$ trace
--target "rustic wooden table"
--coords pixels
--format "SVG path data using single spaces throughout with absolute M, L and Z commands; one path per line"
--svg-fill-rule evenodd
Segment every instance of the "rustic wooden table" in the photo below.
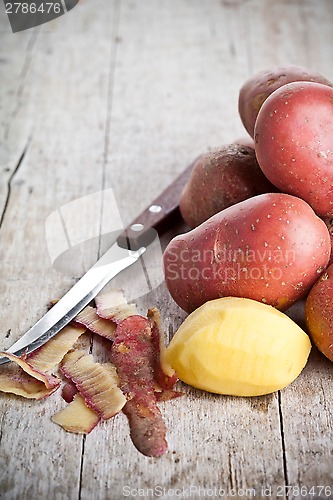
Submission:
M 6 348 L 45 312 L 48 301 L 65 293 L 78 279 L 77 255 L 57 264 L 50 261 L 49 216 L 69 203 L 108 189 L 113 191 L 123 223 L 127 223 L 200 153 L 244 135 L 237 109 L 238 92 L 245 79 L 259 69 L 279 64 L 305 64 L 333 81 L 333 2 L 329 0 L 144 0 L 82 0 L 70 13 L 44 25 L 13 35 L 3 10 L 1 14 L 0 189 L 0 237 L 1 347 Z M 298 379 L 282 392 L 255 398 L 219 397 L 182 386 L 187 395 L 161 406 L 168 430 L 169 453 L 158 459 L 144 457 L 131 445 L 126 417 L 122 414 L 98 427 L 86 437 L 66 433 L 49 419 L 64 403 L 59 395 L 37 402 L 7 395 L 0 396 L 0 497 L 7 499 L 116 499 L 139 496 L 171 498 L 218 496 L 225 498 L 333 498 L 332 364 L 314 350 L 307 366 Z M 161 310 L 166 336 L 172 334 L 186 315 L 173 303 L 163 283 L 157 284 L 137 302 L 141 311 L 156 304 Z M 71 230 L 80 241 L 80 229 L 97 222 L 84 201 Z M 98 240 L 90 240 L 84 250 L 86 266 L 98 259 Z M 132 270 L 126 279 L 137 298 L 143 293 Z M 173 235 L 169 232 L 162 245 Z

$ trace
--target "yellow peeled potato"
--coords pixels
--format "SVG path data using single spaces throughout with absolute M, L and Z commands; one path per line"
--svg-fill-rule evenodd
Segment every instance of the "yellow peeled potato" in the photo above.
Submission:
M 271 306 L 247 298 L 225 297 L 207 302 L 187 317 L 174 336 L 166 351 L 166 358 L 181 380 L 194 387 L 215 393 L 239 396 L 256 396 L 271 393 L 287 386 L 300 374 L 306 363 L 311 349 L 311 344 L 308 336 L 297 324 L 284 314 Z

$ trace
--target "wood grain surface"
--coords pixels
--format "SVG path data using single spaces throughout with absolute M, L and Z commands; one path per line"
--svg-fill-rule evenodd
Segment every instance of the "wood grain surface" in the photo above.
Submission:
M 238 92 L 245 79 L 260 69 L 280 64 L 306 65 L 333 81 L 333 1 L 327 0 L 82 0 L 72 11 L 47 24 L 13 35 L 1 3 L 0 22 L 0 240 L 1 348 L 8 347 L 44 313 L 50 300 L 61 297 L 109 244 L 112 238 L 105 197 L 112 190 L 124 227 L 201 153 L 246 135 L 238 115 Z M 204 498 L 208 496 L 224 498 L 333 498 L 332 364 L 314 349 L 307 366 L 297 380 L 281 392 L 254 398 L 221 397 L 180 385 L 186 396 L 160 405 L 168 428 L 169 453 L 158 459 L 144 457 L 132 446 L 126 417 L 122 414 L 98 426 L 86 437 L 70 434 L 51 422 L 50 417 L 65 404 L 57 393 L 47 400 L 36 402 L 0 394 L 0 497 L 6 499 L 109 500 L 142 496 L 153 498 Z M 140 262 L 122 278 L 142 313 L 154 305 L 160 308 L 167 342 L 185 316 L 169 296 L 158 269 L 151 269 L 151 282 L 148 287 Z M 53 212 L 64 217 L 81 197 L 80 213 L 70 218 L 70 248 L 63 258 L 51 262 L 46 229 Z M 180 225 L 171 229 L 161 242 L 163 249 L 173 235 L 186 228 Z M 92 210 L 89 197 L 99 193 L 103 202 Z M 290 314 L 302 323 L 302 306 L 298 304 Z M 85 238 L 80 231 L 94 227 L 101 228 L 102 240 L 92 230 Z M 101 348 L 96 342 L 93 348 L 97 354 Z

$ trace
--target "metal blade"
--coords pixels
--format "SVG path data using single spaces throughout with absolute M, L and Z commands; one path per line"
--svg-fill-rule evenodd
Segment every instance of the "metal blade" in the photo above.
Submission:
M 19 356 L 25 353 L 30 353 L 42 345 L 57 333 L 73 319 L 103 288 L 110 280 L 123 270 L 137 261 L 146 250 L 145 246 L 136 251 L 130 251 L 121 247 L 116 242 L 94 265 L 45 315 L 16 342 L 6 351 Z M 9 361 L 6 357 L 2 357 L 0 360 L 0 365 Z

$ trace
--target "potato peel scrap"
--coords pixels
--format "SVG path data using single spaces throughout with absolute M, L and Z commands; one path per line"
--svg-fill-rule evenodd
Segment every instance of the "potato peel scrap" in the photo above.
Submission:
M 92 332 L 111 340 L 113 336 L 116 326 L 113 322 L 103 318 L 98 315 L 96 309 L 90 306 L 88 306 L 75 317 L 75 322 L 85 326 L 87 328 Z
M 63 409 L 51 417 L 51 420 L 69 432 L 86 434 L 90 433 L 100 420 L 100 416 L 96 412 L 86 405 L 84 398 L 78 393 L 77 393 L 69 404 Z
M 0 378 L 0 392 L 10 393 L 26 398 L 40 400 L 52 394 L 58 387 L 58 386 L 48 390 L 43 382 L 34 378 L 26 373 L 17 365 L 16 366 L 6 367 L 1 369 Z
M 148 310 L 148 318 L 151 322 L 152 336 L 152 341 L 155 351 L 155 360 L 154 364 L 155 380 L 162 389 L 169 390 L 173 388 L 178 379 L 177 375 L 170 365 L 165 359 L 165 350 L 166 350 L 162 328 L 161 324 L 160 313 L 158 309 L 155 307 Z
M 138 315 L 133 315 L 122 321 L 116 328 L 111 353 L 112 359 L 116 367 L 121 382 L 120 387 L 130 400 L 126 404 L 123 409 L 129 421 L 130 433 L 133 443 L 138 450 L 146 456 L 159 457 L 167 451 L 166 428 L 156 401 L 155 391 L 154 368 L 156 358 L 154 345 L 152 341 L 152 330 L 150 320 Z
M 5 356 L 16 364 L 19 369 L 17 370 L 4 370 L 0 375 L 0 391 L 7 392 L 33 399 L 41 399 L 53 393 L 60 385 L 60 379 L 54 376 L 41 372 L 33 367 L 26 359 L 1 351 L 0 350 L 0 355 Z
M 62 398 L 68 403 L 72 402 L 75 396 L 78 392 L 78 390 L 74 383 L 72 381 L 68 381 L 63 387 L 61 393 Z
M 50 395 L 60 386 L 61 380 L 57 377 L 46 372 L 58 367 L 67 379 L 62 386 L 62 397 L 69 404 L 50 419 L 70 433 L 89 434 L 100 421 L 110 419 L 122 410 L 128 419 L 132 441 L 136 448 L 146 456 L 159 457 L 167 451 L 166 428 L 157 402 L 168 401 L 184 394 L 173 389 L 178 377 L 164 358 L 165 348 L 159 312 L 156 308 L 149 309 L 147 318 L 138 314 L 135 304 L 128 304 L 122 291 L 114 290 L 95 297 L 96 308 L 88 306 L 67 326 L 45 344 L 30 354 L 20 357 L 4 352 L 0 353 L 14 362 L 0 368 L 0 391 L 8 392 L 31 399 L 41 399 Z M 105 348 L 110 354 L 115 366 L 111 362 L 102 364 L 95 361 L 92 355 L 78 349 L 73 349 L 76 342 L 87 330 L 104 338 Z
M 117 414 L 123 407 L 127 401 L 125 396 L 118 386 L 119 381 L 114 367 L 110 364 L 104 364 L 96 363 L 91 354 L 87 354 L 83 351 L 77 350 L 68 353 L 63 359 L 61 366 L 61 370 L 65 376 L 73 382 L 84 399 L 86 404 L 96 412 L 103 420 L 107 420 Z
M 174 390 L 164 390 L 160 392 L 155 392 L 155 395 L 158 402 L 166 402 L 179 397 L 181 397 L 185 394 L 183 392 Z
M 5 356 L 17 365 L 17 369 L 12 369 L 8 367 L 1 368 L 0 379 L 0 391 L 17 395 L 31 399 L 41 399 L 52 394 L 59 386 L 61 382 L 59 378 L 43 373 L 57 366 L 63 357 L 73 346 L 77 340 L 87 329 L 70 325 L 61 330 L 57 335 L 39 348 L 27 356 L 18 357 L 12 354 L 4 352 L 0 352 L 0 354 Z
M 43 372 L 51 370 L 58 365 L 64 356 L 73 346 L 78 339 L 87 330 L 85 328 L 72 325 L 68 325 L 47 342 L 27 356 L 27 361 L 36 369 Z
M 97 314 L 102 318 L 107 320 L 111 320 L 115 323 L 120 323 L 124 319 L 125 319 L 129 316 L 137 314 L 136 304 L 128 304 L 126 299 L 122 290 L 111 290 L 111 291 L 98 295 L 95 299 L 97 310 Z

